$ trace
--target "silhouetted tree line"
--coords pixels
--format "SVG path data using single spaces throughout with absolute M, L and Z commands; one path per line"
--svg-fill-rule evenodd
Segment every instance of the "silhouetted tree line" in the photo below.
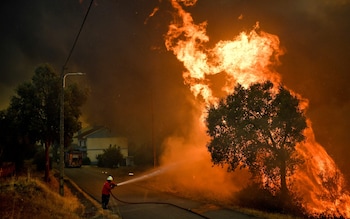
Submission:
M 15 95 L 11 98 L 9 106 L 7 109 L 0 111 L 0 163 L 5 162 L 15 162 L 17 169 L 21 168 L 25 159 L 33 158 L 38 149 L 38 145 L 45 146 L 45 178 L 48 177 L 49 162 L 48 157 L 49 150 L 52 145 L 58 145 L 59 140 L 60 122 L 60 92 L 62 88 L 62 80 L 60 75 L 48 64 L 42 64 L 36 68 L 33 76 L 30 81 L 20 84 L 15 91 Z M 75 84 L 71 84 L 65 88 L 65 101 L 64 105 L 65 109 L 65 146 L 71 142 L 74 133 L 82 128 L 79 119 L 81 112 L 80 107 L 85 103 L 87 96 L 87 92 L 82 90 Z

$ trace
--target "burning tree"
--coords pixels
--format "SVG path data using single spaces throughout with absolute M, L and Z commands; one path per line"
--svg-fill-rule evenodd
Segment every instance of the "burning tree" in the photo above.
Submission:
M 301 160 L 294 152 L 296 144 L 305 140 L 303 130 L 307 127 L 306 118 L 303 111 L 299 108 L 299 101 L 297 97 L 292 95 L 287 89 L 280 85 L 277 90 L 271 82 L 253 84 L 247 89 L 240 85 L 237 85 L 233 93 L 220 101 L 218 105 L 209 106 L 208 115 L 206 119 L 208 131 L 206 132 L 210 135 L 211 140 L 208 146 L 214 164 L 219 165 L 228 164 L 228 170 L 233 172 L 237 167 L 244 168 L 248 168 L 252 175 L 255 182 L 275 192 L 280 192 L 282 197 L 288 196 L 288 191 L 286 177 L 291 175 Z

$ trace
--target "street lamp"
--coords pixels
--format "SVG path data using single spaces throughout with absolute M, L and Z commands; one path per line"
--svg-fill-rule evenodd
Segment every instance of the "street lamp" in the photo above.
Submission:
M 68 73 L 64 74 L 64 68 L 61 76 L 62 84 L 60 95 L 60 151 L 59 168 L 60 172 L 59 187 L 59 192 L 61 196 L 64 196 L 64 95 L 65 81 L 67 76 L 81 76 L 86 74 L 84 73 L 79 72 L 73 73 Z

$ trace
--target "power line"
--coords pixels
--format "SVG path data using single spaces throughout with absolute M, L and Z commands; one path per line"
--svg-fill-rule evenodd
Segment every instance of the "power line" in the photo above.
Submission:
M 91 0 L 90 4 L 86 13 L 83 21 L 81 25 L 78 33 L 76 37 L 72 47 L 65 62 L 63 66 L 63 72 L 66 67 L 66 65 L 67 65 L 72 54 L 77 42 L 81 32 L 86 20 L 92 5 L 93 1 L 94 0 Z
M 64 196 L 64 88 L 65 78 L 68 74 L 69 73 L 65 74 L 65 70 L 69 60 L 72 54 L 79 37 L 86 20 L 92 5 L 93 1 L 94 0 L 91 0 L 89 7 L 86 13 L 83 21 L 81 25 L 72 47 L 64 64 L 62 68 L 61 77 L 62 87 L 61 85 L 60 100 L 60 151 L 60 163 L 59 167 L 60 171 L 59 190 L 61 196 Z

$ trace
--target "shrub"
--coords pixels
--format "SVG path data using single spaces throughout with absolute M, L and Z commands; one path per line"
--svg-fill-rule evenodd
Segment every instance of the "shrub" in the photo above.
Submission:
M 44 171 L 45 169 L 45 162 L 46 164 L 45 157 L 45 151 L 43 150 L 39 150 L 35 155 L 33 160 L 33 164 L 35 164 L 38 171 Z M 49 161 L 49 166 L 51 170 L 52 167 L 52 159 L 50 156 Z
M 96 156 L 97 161 L 98 159 L 98 164 L 96 164 L 100 167 L 104 167 L 113 168 L 118 167 L 121 163 L 123 159 L 123 157 L 120 151 L 120 148 L 115 145 L 113 146 L 110 145 L 109 148 L 103 150 L 103 154 L 100 154 Z
M 89 157 L 86 157 L 82 159 L 82 165 L 90 165 L 91 163 L 91 161 Z

